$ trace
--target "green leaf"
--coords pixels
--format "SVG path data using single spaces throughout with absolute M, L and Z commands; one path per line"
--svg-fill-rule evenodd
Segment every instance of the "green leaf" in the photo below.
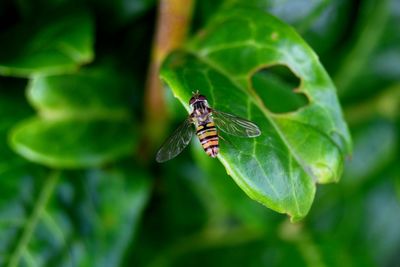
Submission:
M 53 14 L 41 21 L 27 22 L 5 31 L 0 34 L 0 74 L 8 76 L 28 77 L 34 74 L 52 74 L 69 72 L 76 69 L 82 64 L 90 62 L 93 58 L 93 43 L 94 31 L 91 17 L 87 12 L 81 11 L 72 12 L 64 12 L 62 15 L 58 14 Z
M 11 145 L 15 151 L 29 160 L 55 168 L 77 168 L 93 166 L 98 166 L 124 156 L 131 154 L 135 147 L 135 143 L 136 135 L 128 122 L 100 120 L 83 121 L 70 119 L 58 120 L 47 120 L 39 118 L 33 118 L 14 128 L 11 134 Z
M 76 73 L 72 74 L 49 76 L 36 76 L 31 79 L 27 93 L 30 103 L 39 111 L 41 116 L 52 119 L 73 117 L 83 119 L 99 118 L 120 119 L 129 117 L 130 94 L 131 88 L 125 85 L 121 76 L 110 68 L 106 67 L 83 69 Z
M 26 85 L 26 81 L 11 81 L 7 79 L 0 79 L 0 88 L 6 88 L 6 90 L 0 90 L 0 177 L 17 177 L 26 172 L 25 168 L 29 168 L 27 162 L 13 151 L 10 148 L 7 142 L 8 131 L 11 128 L 22 119 L 33 114 L 33 111 L 25 100 L 23 89 Z
M 0 180 L 2 195 L 4 200 L 3 191 L 10 191 L 5 200 L 0 202 L 0 252 L 1 256 L 0 261 L 1 266 L 28 266 L 35 263 L 41 266 L 118 266 L 123 259 L 127 249 L 134 239 L 143 209 L 149 197 L 149 178 L 147 174 L 135 166 L 119 164 L 108 170 L 101 170 L 97 169 L 85 172 L 54 172 L 46 178 L 40 177 L 37 173 L 33 176 L 21 176 L 17 179 L 4 179 Z M 24 183 L 24 188 L 19 187 Z
M 209 98 L 210 104 L 217 109 L 250 119 L 260 126 L 262 136 L 252 139 L 244 139 L 223 135 L 228 142 L 222 142 L 219 159 L 236 182 L 250 197 L 279 212 L 289 214 L 294 221 L 303 218 L 310 208 L 315 194 L 315 183 L 326 183 L 338 181 L 342 173 L 344 158 L 351 150 L 351 142 L 348 130 L 342 115 L 333 84 L 312 50 L 288 25 L 265 13 L 254 9 L 237 9 L 220 13 L 190 44 L 187 48 L 170 55 L 162 66 L 161 77 L 170 86 L 175 96 L 187 107 L 192 91 L 198 90 Z M 255 72 L 271 65 L 285 65 L 302 81 L 297 91 L 307 95 L 309 104 L 294 112 L 279 114 L 275 114 L 268 109 L 259 87 L 256 91 L 249 81 Z
M 74 74 L 69 74 L 49 76 L 33 76 L 28 88 L 28 99 L 38 112 L 39 116 L 23 122 L 16 126 L 10 134 L 10 144 L 17 153 L 31 161 L 55 168 L 78 168 L 98 166 L 110 162 L 127 155 L 132 154 L 136 147 L 137 133 L 130 117 L 131 90 L 125 83 L 124 76 L 120 77 L 107 66 L 85 68 Z
M 199 142 L 195 142 L 197 149 L 194 149 L 193 154 L 200 168 L 195 172 L 202 176 L 197 179 L 192 179 L 193 187 L 195 187 L 197 195 L 202 201 L 207 209 L 210 218 L 213 218 L 213 226 L 218 227 L 224 226 L 229 229 L 231 220 L 239 222 L 247 229 L 252 230 L 261 230 L 266 232 L 277 227 L 276 219 L 282 219 L 275 213 L 270 210 L 265 209 L 262 205 L 249 199 L 235 184 L 231 182 L 229 177 L 223 167 L 216 161 L 205 154 Z

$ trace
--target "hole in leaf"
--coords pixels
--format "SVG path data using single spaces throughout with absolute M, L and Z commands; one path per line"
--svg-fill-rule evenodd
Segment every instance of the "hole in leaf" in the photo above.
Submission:
M 288 67 L 281 65 L 276 65 L 267 68 L 261 69 L 253 75 L 252 80 L 253 88 L 261 98 L 268 109 L 275 113 L 282 113 L 294 111 L 308 104 L 309 102 L 305 94 L 292 91 L 300 86 L 300 80 Z

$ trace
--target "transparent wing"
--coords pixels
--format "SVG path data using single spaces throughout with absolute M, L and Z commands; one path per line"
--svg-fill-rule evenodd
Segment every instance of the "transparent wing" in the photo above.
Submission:
M 156 161 L 161 163 L 169 160 L 177 156 L 189 143 L 193 135 L 194 131 L 191 120 L 187 118 L 175 131 L 166 141 L 158 151 L 156 157 Z
M 258 126 L 252 122 L 248 120 L 241 118 L 231 114 L 215 110 L 212 110 L 213 117 L 217 128 L 226 133 L 232 135 L 240 137 L 255 137 L 260 136 L 261 132 Z

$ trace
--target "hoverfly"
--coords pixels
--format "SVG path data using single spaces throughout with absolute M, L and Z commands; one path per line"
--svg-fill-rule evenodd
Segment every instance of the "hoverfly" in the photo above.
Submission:
M 259 127 L 252 122 L 228 113 L 215 110 L 210 107 L 206 98 L 197 91 L 191 98 L 189 102 L 191 112 L 189 116 L 175 131 L 166 141 L 158 151 L 156 157 L 156 162 L 165 162 L 177 156 L 190 142 L 195 130 L 201 144 L 206 153 L 211 157 L 215 158 L 219 151 L 219 141 L 218 130 L 234 136 L 251 138 L 259 136 L 261 133 Z M 191 125 L 194 124 L 195 128 Z

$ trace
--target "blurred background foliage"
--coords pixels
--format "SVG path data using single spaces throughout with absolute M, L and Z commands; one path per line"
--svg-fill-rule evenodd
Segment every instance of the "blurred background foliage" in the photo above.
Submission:
M 310 266 L 400 266 L 400 118 L 400 2 L 395 0 L 323 0 L 319 1 L 253 0 L 202 0 L 195 3 L 189 36 L 200 30 L 218 9 L 238 5 L 252 6 L 273 14 L 294 27 L 316 52 L 336 85 L 354 143 L 354 154 L 347 160 L 344 175 L 339 183 L 319 186 L 316 198 L 309 214 L 303 221 L 292 225 L 285 215 L 276 214 L 248 198 L 235 184 L 218 161 L 207 158 L 196 144 L 170 163 L 159 165 L 153 161 L 154 150 L 163 140 L 154 140 L 150 146 L 143 144 L 145 86 L 157 13 L 157 2 L 153 0 L 82 1 L 66 0 L 11 1 L 1 0 L 0 5 L 0 266 Z M 184 109 L 167 93 L 171 128 L 182 119 Z

